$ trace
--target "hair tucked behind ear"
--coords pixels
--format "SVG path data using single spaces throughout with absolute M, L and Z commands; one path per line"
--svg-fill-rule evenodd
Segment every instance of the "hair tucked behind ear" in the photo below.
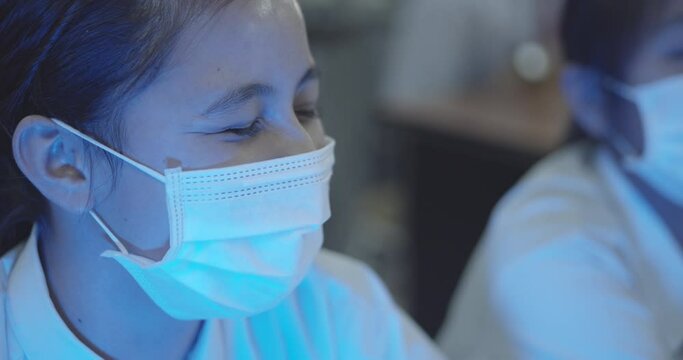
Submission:
M 20 120 L 26 116 L 34 114 L 58 118 L 116 148 L 122 144 L 118 122 L 121 109 L 126 102 L 155 78 L 172 48 L 175 38 L 185 24 L 199 15 L 216 10 L 232 2 L 228 0 L 125 0 L 107 1 L 85 0 L 0 0 L 0 255 L 25 239 L 32 223 L 38 221 L 46 206 L 46 200 L 18 169 L 13 157 L 11 143 L 13 134 Z M 113 165 L 116 160 L 106 157 Z
M 0 22 L 0 48 L 2 52 L 0 59 L 0 68 L 4 69 L 0 83 L 2 97 L 0 98 L 2 122 L 0 124 L 6 136 L 0 137 L 0 223 L 0 253 L 4 253 L 16 244 L 18 240 L 27 236 L 29 224 L 37 219 L 44 206 L 44 200 L 36 190 L 19 172 L 11 156 L 12 123 L 7 119 L 15 119 L 42 63 L 45 59 L 75 12 L 76 4 L 64 9 L 58 2 L 39 10 L 34 2 L 21 8 L 15 4 L 5 2 L 0 9 L 0 14 L 4 15 Z M 37 23 L 31 33 L 22 33 L 22 25 L 29 17 L 40 15 L 43 21 Z M 21 39 L 15 43 L 11 41 Z

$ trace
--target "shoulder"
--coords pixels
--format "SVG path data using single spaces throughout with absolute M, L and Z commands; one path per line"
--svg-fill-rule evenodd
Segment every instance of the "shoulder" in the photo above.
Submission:
M 561 213 L 565 219 L 568 212 L 579 216 L 578 210 L 587 210 L 586 205 L 591 205 L 590 210 L 596 213 L 607 210 L 603 207 L 604 189 L 604 181 L 595 167 L 595 151 L 587 145 L 581 144 L 565 148 L 551 155 L 532 168 L 523 178 L 503 199 L 498 205 L 494 214 L 494 221 L 505 223 L 506 219 L 512 215 L 515 219 L 522 218 L 534 219 L 539 215 L 547 216 Z M 578 216 L 572 219 L 578 220 Z
M 579 358 L 594 358 L 597 353 L 609 357 L 619 354 L 643 354 L 651 349 L 655 325 L 648 318 L 648 309 L 640 297 L 636 277 L 624 253 L 624 248 L 629 246 L 628 236 L 605 181 L 595 167 L 590 148 L 583 146 L 574 146 L 556 153 L 539 164 L 506 197 L 497 207 L 486 234 L 478 256 L 479 280 L 485 282 L 492 313 L 501 329 L 506 332 L 519 351 L 542 357 L 542 351 Z M 626 338 L 630 338 L 629 346 L 622 345 Z
M 388 291 L 376 273 L 363 263 L 341 254 L 326 250 L 322 250 L 318 257 L 308 280 L 314 287 L 317 293 L 322 294 L 328 306 L 327 312 L 339 337 L 337 343 L 350 344 L 341 358 L 383 358 L 400 359 L 407 358 L 438 359 L 442 358 L 433 343 L 424 333 L 394 302 Z
M 344 255 L 328 250 L 322 250 L 318 256 L 307 281 L 315 290 L 324 297 L 338 319 L 351 325 L 354 321 L 358 321 L 369 316 L 378 317 L 396 309 L 393 301 L 388 291 L 379 277 L 370 267 L 359 261 Z M 381 308 L 382 312 L 376 311 Z
M 524 286 L 529 289 L 536 285 L 545 287 L 547 281 L 553 281 L 564 272 L 577 276 L 582 271 L 596 271 L 626 285 L 633 281 L 623 254 L 623 248 L 628 245 L 628 236 L 623 229 L 623 222 L 610 195 L 609 188 L 594 164 L 593 150 L 585 145 L 576 145 L 562 150 L 552 155 L 535 167 L 501 202 L 495 210 L 483 241 L 482 251 L 496 284 L 505 289 L 511 286 Z
M 485 236 L 485 245 L 496 263 L 511 263 L 518 257 L 526 257 L 537 252 L 557 252 L 563 254 L 570 254 L 574 251 L 584 251 L 617 254 L 624 245 L 627 236 L 623 230 L 622 222 L 605 181 L 595 167 L 595 154 L 591 147 L 584 145 L 576 145 L 564 149 L 552 155 L 533 168 L 505 197 L 499 204 L 494 212 Z
M 383 284 L 376 273 L 364 263 L 344 255 L 328 250 L 322 250 L 316 260 L 314 267 L 314 275 L 321 285 L 334 292 L 345 297 L 355 298 L 361 301 L 376 302 L 386 302 L 390 300 Z

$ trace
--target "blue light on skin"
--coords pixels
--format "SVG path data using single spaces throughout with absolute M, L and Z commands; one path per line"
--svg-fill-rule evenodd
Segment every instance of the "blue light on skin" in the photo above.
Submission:
M 638 151 L 642 152 L 645 146 L 642 122 L 638 109 L 633 103 L 619 96 L 602 85 L 601 81 L 605 75 L 572 63 L 566 69 L 564 79 L 564 90 L 576 119 L 580 126 L 595 138 L 608 139 L 617 134 L 628 142 Z M 617 79 L 634 87 L 683 74 L 683 2 L 669 2 L 669 8 L 644 27 L 642 38 L 638 41 L 632 56 L 625 58 L 623 79 Z M 622 167 L 622 171 L 630 181 L 646 199 L 664 221 L 679 243 L 683 246 L 683 225 L 680 221 L 683 216 L 683 209 L 657 192 L 640 178 Z M 615 157 L 621 157 L 616 150 L 612 149 Z
M 324 132 L 316 110 L 319 86 L 301 12 L 295 0 L 237 0 L 221 12 L 192 23 L 182 32 L 177 45 L 157 79 L 126 105 L 123 114 L 124 144 L 121 150 L 125 155 L 162 173 L 166 168 L 180 166 L 186 170 L 216 168 L 260 161 L 312 151 L 324 144 Z M 93 207 L 134 254 L 160 260 L 168 247 L 168 225 L 164 187 L 157 181 L 124 164 L 113 187 L 111 172 L 105 161 L 88 162 L 84 142 L 60 128 L 44 116 L 32 115 L 22 120 L 15 134 L 16 159 L 27 177 L 49 200 L 47 226 L 40 239 L 42 259 L 53 300 L 67 323 L 82 340 L 100 353 L 117 358 L 183 358 L 194 341 L 202 322 L 177 321 L 158 309 L 127 273 L 114 261 L 99 257 L 103 251 L 116 248 L 86 212 Z

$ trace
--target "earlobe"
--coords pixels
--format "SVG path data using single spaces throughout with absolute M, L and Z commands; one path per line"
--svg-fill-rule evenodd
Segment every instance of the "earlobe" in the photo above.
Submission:
M 564 69 L 562 80 L 562 89 L 567 100 L 575 120 L 582 129 L 596 139 L 601 139 L 605 137 L 609 129 L 606 98 L 603 88 L 601 75 L 597 71 L 580 65 L 570 64 Z
M 90 196 L 90 185 L 83 145 L 81 140 L 64 131 L 48 118 L 43 116 L 31 115 L 21 120 L 17 127 L 13 136 L 13 149 L 14 157 L 18 166 L 31 183 L 52 203 L 68 211 L 76 213 L 83 213 L 88 209 Z

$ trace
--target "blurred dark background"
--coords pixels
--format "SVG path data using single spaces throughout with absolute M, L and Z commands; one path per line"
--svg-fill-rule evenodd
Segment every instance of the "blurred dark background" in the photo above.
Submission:
M 566 138 L 569 117 L 557 85 L 561 68 L 555 34 L 560 0 L 300 0 L 308 24 L 311 46 L 323 76 L 321 110 L 328 133 L 338 140 L 336 172 L 332 190 L 333 218 L 326 226 L 326 246 L 366 261 L 385 281 L 398 301 L 432 336 L 438 331 L 459 278 L 497 201 L 538 159 L 557 148 Z

